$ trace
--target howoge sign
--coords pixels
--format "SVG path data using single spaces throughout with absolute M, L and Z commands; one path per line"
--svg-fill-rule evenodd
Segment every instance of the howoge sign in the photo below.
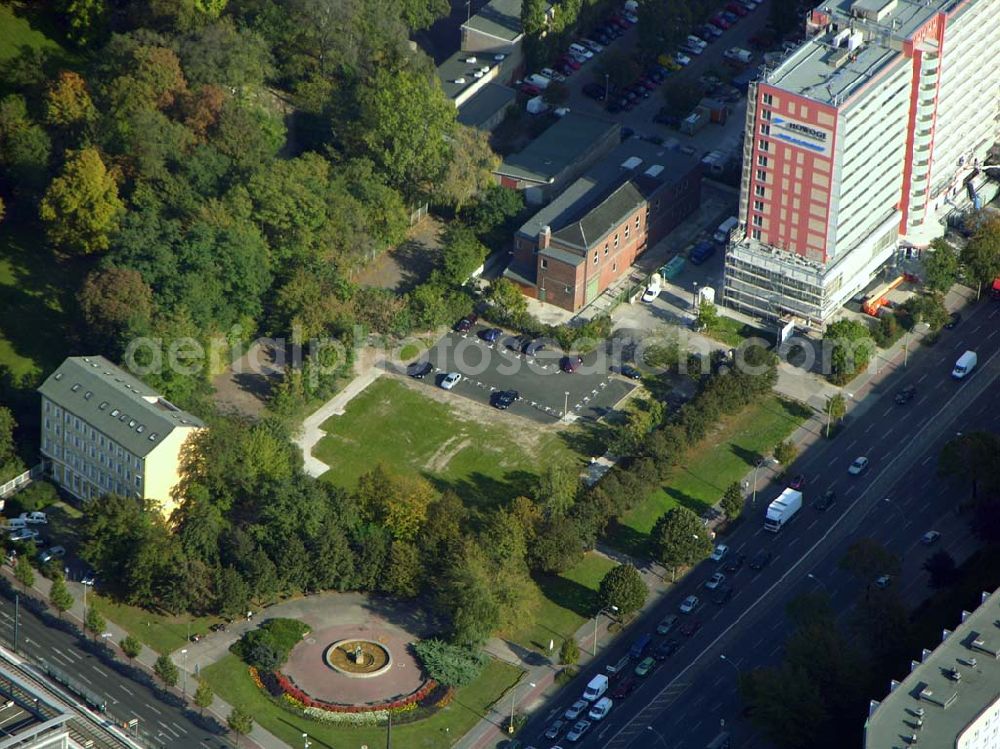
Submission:
M 821 128 L 808 124 L 782 117 L 774 117 L 771 121 L 771 136 L 791 145 L 806 149 L 812 152 L 824 155 L 829 155 L 831 133 Z

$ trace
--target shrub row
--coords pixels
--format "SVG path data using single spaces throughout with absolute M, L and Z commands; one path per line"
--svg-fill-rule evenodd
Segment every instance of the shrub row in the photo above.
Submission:
M 293 684 L 289 678 L 280 672 L 275 672 L 273 676 L 283 693 L 282 700 L 302 710 L 313 708 L 323 711 L 341 713 L 356 713 L 377 712 L 381 711 L 387 714 L 393 714 L 407 712 L 414 710 L 418 704 L 427 698 L 438 685 L 433 679 L 427 680 L 418 690 L 402 698 L 388 702 L 375 705 L 349 705 L 329 703 L 315 699 Z M 259 678 L 254 681 L 263 687 Z

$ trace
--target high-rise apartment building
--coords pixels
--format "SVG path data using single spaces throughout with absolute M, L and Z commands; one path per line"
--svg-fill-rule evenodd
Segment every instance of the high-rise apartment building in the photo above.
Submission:
M 726 251 L 725 299 L 728 305 L 765 318 L 789 318 L 820 327 L 842 303 L 865 287 L 902 246 L 922 247 L 943 233 L 945 216 L 993 198 L 997 189 L 979 169 L 1000 133 L 1000 0 L 833 0 L 810 12 L 806 25 L 811 37 L 773 69 L 768 69 L 749 87 L 739 225 Z
M 179 480 L 181 450 L 188 438 L 205 426 L 199 419 L 175 406 L 139 380 L 100 356 L 68 358 L 40 387 L 42 427 L 41 453 L 50 466 L 50 474 L 55 483 L 82 500 L 110 493 L 158 501 L 166 513 L 172 508 L 171 491 Z

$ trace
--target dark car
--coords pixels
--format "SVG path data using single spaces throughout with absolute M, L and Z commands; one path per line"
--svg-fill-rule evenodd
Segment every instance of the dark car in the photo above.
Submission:
M 561 719 L 558 719 L 551 724 L 544 734 L 545 738 L 554 740 L 560 736 L 564 729 L 568 727 L 568 722 Z
M 505 390 L 492 393 L 490 400 L 492 406 L 500 410 L 505 410 L 516 401 L 520 398 L 518 391 L 514 390 Z
M 544 343 L 540 340 L 530 340 L 521 351 L 527 356 L 534 356 L 544 349 Z
M 428 361 L 417 361 L 408 365 L 406 371 L 408 376 L 418 379 L 422 379 L 433 371 L 433 365 Z
M 523 83 L 520 88 L 520 92 L 528 96 L 537 96 L 541 94 L 541 89 L 533 84 L 527 83 Z
M 227 626 L 225 622 L 219 622 L 211 625 L 210 630 L 214 632 L 223 632 L 227 631 Z
M 664 72 L 657 68 L 651 68 L 645 74 L 647 78 L 655 83 L 661 83 L 665 80 L 666 76 Z
M 804 474 L 797 474 L 790 480 L 788 485 L 791 489 L 795 490 L 800 491 L 804 488 L 806 481 Z
M 489 343 L 494 343 L 501 337 L 502 333 L 501 329 L 497 328 L 490 328 L 480 331 L 479 335 L 482 340 Z
M 952 312 L 947 323 L 945 323 L 944 328 L 949 329 L 953 329 L 960 323 L 962 319 L 962 315 L 957 312 Z
M 715 251 L 715 245 L 711 242 L 707 240 L 703 240 L 696 245 L 691 251 L 689 257 L 689 261 L 695 265 L 699 265 L 709 258 Z
M 621 112 L 624 108 L 619 101 L 612 101 L 607 104 L 606 109 L 608 112 L 613 114 Z
M 582 89 L 582 93 L 588 97 L 602 102 L 605 98 L 606 87 L 596 83 L 588 83 Z
M 520 353 L 531 340 L 528 336 L 521 335 L 517 336 L 511 336 L 504 340 L 504 345 L 506 349 Z
M 769 564 L 773 556 L 772 552 L 765 550 L 760 550 L 754 555 L 749 564 L 750 569 L 758 571 L 761 570 Z
M 681 123 L 681 118 L 668 112 L 666 108 L 662 108 L 654 117 L 654 122 L 675 129 L 679 128 Z
M 554 69 L 561 74 L 566 77 L 572 76 L 575 71 L 575 69 L 564 63 L 560 62 L 554 65 Z
M 743 566 L 746 560 L 746 555 L 742 553 L 733 556 L 729 556 L 729 560 L 722 568 L 725 573 L 732 575 L 739 571 Z
M 638 683 L 637 679 L 632 676 L 625 676 L 617 685 L 612 692 L 612 697 L 615 699 L 623 699 L 630 695 L 634 690 Z
M 656 647 L 653 652 L 653 657 L 658 661 L 664 661 L 676 652 L 680 648 L 680 643 L 675 640 L 665 640 Z
M 713 602 L 718 605 L 723 605 L 729 602 L 733 596 L 733 588 L 726 586 L 718 589 L 712 599 Z
M 560 367 L 563 372 L 570 373 L 575 373 L 582 363 L 582 358 L 578 356 L 565 356 L 560 361 Z
M 832 490 L 827 490 L 815 504 L 816 509 L 820 511 L 826 511 L 836 502 L 836 493 Z
M 579 61 L 568 55 L 564 55 L 559 58 L 558 62 L 567 66 L 575 71 L 580 69 L 581 65 Z
M 900 390 L 896 395 L 894 399 L 895 403 L 899 405 L 906 404 L 914 398 L 917 390 L 915 385 L 909 385 Z
M 464 317 L 456 324 L 454 329 L 458 332 L 463 332 L 461 333 L 469 332 L 477 321 L 479 317 L 473 313 Z
M 637 380 L 642 379 L 642 374 L 639 370 L 632 366 L 627 364 L 624 364 L 619 367 L 615 366 L 610 367 L 611 372 L 619 374 L 630 379 Z
M 682 625 L 679 630 L 681 634 L 687 637 L 693 636 L 701 627 L 701 621 L 692 618 L 685 621 Z

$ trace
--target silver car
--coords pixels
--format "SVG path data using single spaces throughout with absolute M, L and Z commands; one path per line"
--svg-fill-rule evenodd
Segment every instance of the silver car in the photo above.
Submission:
M 442 389 L 450 390 L 454 388 L 462 378 L 462 374 L 455 372 L 448 372 L 442 380 L 441 385 Z

